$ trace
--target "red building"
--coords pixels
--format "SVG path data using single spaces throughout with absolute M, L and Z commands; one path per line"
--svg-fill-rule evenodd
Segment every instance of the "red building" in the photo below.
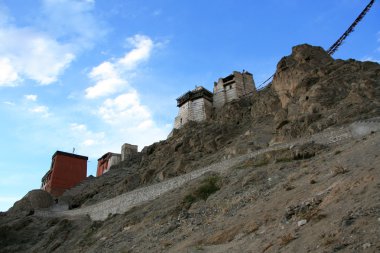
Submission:
M 121 154 L 118 154 L 109 152 L 105 154 L 100 158 L 98 160 L 97 172 L 96 177 L 100 176 L 105 173 L 108 172 L 111 166 L 117 164 L 121 161 Z
M 46 173 L 42 179 L 41 189 L 45 190 L 50 193 L 54 196 L 57 197 L 63 194 L 64 191 L 68 189 L 73 187 L 85 179 L 87 175 L 87 163 L 88 157 L 60 151 L 56 151 L 52 157 L 52 160 L 50 170 Z

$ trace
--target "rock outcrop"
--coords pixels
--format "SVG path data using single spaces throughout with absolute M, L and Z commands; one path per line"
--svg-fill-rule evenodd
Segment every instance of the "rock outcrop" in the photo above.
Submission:
M 33 214 L 35 210 L 41 209 L 48 208 L 52 206 L 54 202 L 52 196 L 47 192 L 43 190 L 35 189 L 37 190 L 32 190 L 27 193 L 22 199 L 18 201 L 9 209 L 7 213 L 11 215 L 29 215 Z
M 280 60 L 271 87 L 278 96 L 282 109 L 277 112 L 276 119 L 278 135 L 276 141 L 281 141 L 307 134 L 311 134 L 322 130 L 332 125 L 340 125 L 355 120 L 368 118 L 378 115 L 380 111 L 380 65 L 373 62 L 361 62 L 353 60 L 334 60 L 321 48 L 308 45 L 301 45 L 293 48 L 292 54 Z
M 166 140 L 158 142 L 144 148 L 140 154 L 132 159 L 110 168 L 117 171 L 91 181 L 83 185 L 81 193 L 70 194 L 70 202 L 72 207 L 78 207 L 82 205 L 89 205 L 134 189 L 186 173 L 209 164 L 254 150 L 266 147 L 270 144 L 286 141 L 319 132 L 331 126 L 341 125 L 355 120 L 373 117 L 380 114 L 380 83 L 380 65 L 372 62 L 362 62 L 351 60 L 334 60 L 321 48 L 308 45 L 301 45 L 293 48 L 292 54 L 281 59 L 277 67 L 273 82 L 264 89 L 253 94 L 231 102 L 218 109 L 214 109 L 211 119 L 204 122 L 189 122 L 180 129 L 175 129 L 172 136 Z
M 92 221 L 87 217 L 56 218 L 33 215 L 34 210 L 48 207 L 54 202 L 47 193 L 37 190 L 29 193 L 6 213 L 0 215 L 0 252 L 198 252 L 250 252 L 253 248 L 260 252 L 332 252 L 343 250 L 358 252 L 365 248 L 376 251 L 380 248 L 378 219 L 380 212 L 378 197 L 380 136 L 378 130 L 378 121 L 380 114 L 380 64 L 350 60 L 335 60 L 321 48 L 308 45 L 301 45 L 293 48 L 292 54 L 280 60 L 272 83 L 256 93 L 231 102 L 213 111 L 211 119 L 204 122 L 190 122 L 178 130 L 174 130 L 172 137 L 146 147 L 134 158 L 111 167 L 110 171 L 100 177 L 90 178 L 78 186 L 66 192 L 61 200 L 74 209 L 94 204 L 132 190 L 172 178 L 221 161 L 230 162 L 234 158 L 257 150 L 258 155 L 233 166 L 224 172 L 203 176 L 124 213 L 111 215 L 104 221 Z M 328 141 L 320 142 L 316 139 L 304 138 L 307 142 L 297 142 L 299 137 L 306 137 L 314 133 Z M 336 136 L 330 136 L 332 128 L 336 130 Z M 359 123 L 370 118 L 376 121 Z M 269 146 L 278 142 L 286 142 L 276 146 Z

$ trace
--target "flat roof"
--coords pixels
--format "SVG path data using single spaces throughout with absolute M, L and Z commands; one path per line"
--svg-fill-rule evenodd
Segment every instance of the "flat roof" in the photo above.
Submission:
M 178 98 L 176 99 L 177 101 L 177 106 L 179 107 L 183 105 L 185 103 L 190 100 L 194 100 L 200 98 L 204 98 L 210 101 L 211 103 L 213 100 L 213 94 L 208 90 L 202 86 L 198 86 L 195 90 L 189 91 Z
M 102 157 L 101 156 L 98 160 L 98 161 L 102 159 L 105 159 L 108 155 L 109 157 L 114 156 L 121 156 L 121 154 L 110 152 L 105 153 Z
M 86 156 L 79 155 L 71 153 L 69 153 L 61 151 L 57 151 L 53 154 L 52 159 L 57 155 L 62 155 L 75 158 L 79 159 L 88 160 L 88 157 Z

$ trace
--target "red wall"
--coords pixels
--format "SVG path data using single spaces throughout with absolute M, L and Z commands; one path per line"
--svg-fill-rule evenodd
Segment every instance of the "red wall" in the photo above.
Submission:
M 111 154 L 109 153 L 107 153 L 104 155 L 99 159 L 98 160 L 97 172 L 96 176 L 98 177 L 102 175 L 107 168 L 108 166 L 108 162 Z
M 87 175 L 87 157 L 72 154 L 58 151 L 53 155 L 52 162 L 52 166 L 51 170 L 50 181 L 48 178 L 45 190 L 49 192 L 54 196 L 58 196 L 62 195 L 65 190 L 73 187 L 85 179 Z

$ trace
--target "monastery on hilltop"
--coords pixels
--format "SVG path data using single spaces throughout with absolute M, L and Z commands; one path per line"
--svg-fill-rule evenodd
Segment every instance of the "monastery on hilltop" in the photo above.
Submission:
M 214 82 L 214 86 L 213 93 L 201 86 L 196 87 L 195 89 L 184 94 L 177 99 L 177 105 L 179 108 L 179 112 L 174 122 L 174 128 L 179 129 L 185 124 L 190 121 L 195 121 L 199 122 L 211 118 L 213 108 L 220 109 L 223 105 L 232 101 L 253 93 L 256 92 L 255 86 L 252 74 L 244 70 L 241 72 L 235 71 L 230 75 L 224 78 L 219 78 L 217 82 Z
M 87 163 L 88 157 L 65 152 L 60 151 L 56 151 L 53 155 L 51 165 L 49 171 L 43 176 L 41 184 L 41 189 L 45 190 L 55 197 L 62 195 L 64 191 L 73 187 L 84 180 L 87 175 Z
M 177 98 L 177 104 L 179 111 L 174 123 L 174 129 L 178 129 L 191 120 L 199 122 L 212 118 L 213 110 L 222 108 L 224 104 L 248 95 L 253 94 L 256 90 L 252 74 L 244 70 L 241 72 L 235 71 L 226 77 L 218 79 L 214 84 L 213 93 L 202 86 L 199 86 Z M 52 164 L 50 170 L 43 176 L 41 188 L 49 192 L 56 197 L 62 195 L 64 191 L 73 187 L 81 182 L 86 178 L 87 170 L 87 157 L 59 151 L 52 156 Z M 137 145 L 133 145 L 126 143 L 121 148 L 121 154 L 109 152 L 101 156 L 98 160 L 96 177 L 98 177 L 110 170 L 111 166 L 118 164 L 123 161 L 132 159 L 140 154 Z

